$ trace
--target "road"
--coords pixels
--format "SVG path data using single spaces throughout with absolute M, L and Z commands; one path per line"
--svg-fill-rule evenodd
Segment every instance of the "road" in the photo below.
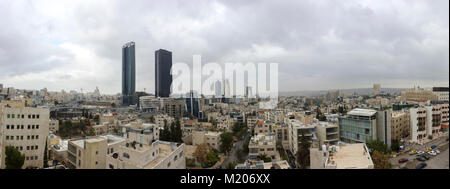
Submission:
M 227 155 L 227 156 L 222 165 L 221 164 L 222 169 L 226 169 L 229 163 L 237 163 L 237 153 L 238 149 L 243 149 L 243 145 L 248 138 L 250 134 L 251 133 L 248 133 L 244 136 L 246 137 L 242 140 L 238 140 L 235 144 L 235 145 Z
M 436 145 L 441 152 L 441 153 L 436 156 L 427 155 L 430 157 L 430 160 L 426 161 L 427 165 L 428 166 L 424 169 L 444 169 L 444 168 L 448 169 L 449 165 L 449 161 L 448 142 L 446 139 L 447 137 L 444 136 L 437 139 L 429 142 L 423 145 L 413 145 L 412 147 L 418 151 L 423 151 L 432 146 L 432 145 Z M 421 162 L 415 159 L 418 157 L 415 155 L 410 155 L 407 153 L 403 154 L 405 155 L 400 155 L 394 158 L 390 158 L 390 161 L 393 169 L 405 168 L 412 169 L 413 169 Z M 398 164 L 398 160 L 403 158 L 407 158 L 409 161 L 406 163 Z M 406 147 L 409 148 L 411 147 Z

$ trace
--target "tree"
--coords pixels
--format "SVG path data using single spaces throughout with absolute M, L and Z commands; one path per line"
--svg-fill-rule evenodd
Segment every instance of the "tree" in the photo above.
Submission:
M 96 134 L 95 135 L 95 130 L 92 126 L 89 131 L 89 135 L 91 136 L 95 136 Z
M 207 164 L 206 162 L 207 167 L 211 167 L 212 166 L 218 161 L 219 161 L 220 158 L 219 158 L 218 154 L 213 151 L 208 151 L 210 152 L 207 152 L 206 156 Z
M 389 159 L 389 155 L 387 154 L 385 154 L 376 150 L 375 149 L 372 153 L 372 160 L 374 164 L 374 168 L 377 169 L 390 169 L 391 167 Z
M 150 122 L 153 123 L 155 123 L 155 117 L 152 115 L 150 118 Z
M 21 152 L 16 148 L 12 146 L 7 146 L 5 149 L 5 163 L 6 169 L 21 169 L 24 163 L 25 159 L 25 155 L 21 154 Z
M 202 164 L 206 164 L 207 162 L 207 153 L 209 150 L 209 146 L 208 146 L 205 144 L 198 144 L 196 150 L 194 151 L 193 156 L 196 160 L 198 162 Z
M 167 120 L 164 120 L 164 126 L 163 130 L 160 131 L 160 140 L 164 141 L 168 141 L 170 137 L 169 136 L 169 132 L 170 134 L 169 128 L 167 124 Z
M 242 124 L 241 124 L 237 122 L 235 122 L 232 128 L 233 136 L 237 136 L 238 132 L 241 131 L 242 127 L 243 128 Z
M 399 140 L 395 139 L 393 141 L 392 139 L 391 148 L 392 150 L 398 152 L 400 149 L 400 144 Z
M 269 156 L 268 158 L 266 154 L 264 154 L 257 157 L 259 158 L 259 159 L 264 161 L 265 162 L 271 162 L 272 160 Z
M 49 167 L 48 162 L 48 152 L 47 143 L 47 139 L 46 141 L 44 153 L 44 158 L 43 159 L 44 163 L 43 161 L 44 168 L 45 168 Z
M 233 143 L 233 137 L 231 133 L 227 132 L 226 133 L 222 133 L 220 136 L 220 139 L 221 143 L 220 148 L 221 152 L 225 152 L 229 151 L 232 147 Z
M 388 146 L 381 141 L 377 140 L 370 140 L 372 141 L 367 141 L 366 144 L 369 149 L 370 152 L 376 151 L 380 152 L 384 154 L 390 154 L 392 151 Z
M 97 123 L 95 124 L 99 124 L 99 117 L 100 119 L 99 115 L 95 115 L 94 117 L 94 121 Z
M 234 164 L 230 162 L 230 164 L 229 162 L 226 168 L 227 169 L 235 169 L 235 164 Z
M 303 130 L 301 132 L 300 143 L 298 147 L 298 151 L 296 155 L 297 157 L 297 162 L 300 166 L 301 169 L 306 169 L 310 164 L 310 149 L 309 149 L 311 144 L 309 140 L 307 139 Z

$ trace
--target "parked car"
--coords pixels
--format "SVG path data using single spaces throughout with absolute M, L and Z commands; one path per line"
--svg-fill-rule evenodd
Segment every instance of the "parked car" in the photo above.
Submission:
M 440 154 L 440 151 L 439 150 L 435 150 L 436 153 L 439 154 Z
M 415 158 L 420 161 L 426 161 L 428 159 L 426 159 L 422 156 Z
M 418 151 L 417 154 L 420 155 L 424 154 L 424 151 Z
M 427 165 L 427 164 L 423 162 L 423 163 L 418 164 L 416 167 L 416 169 L 422 169 L 426 167 Z
M 431 148 L 434 149 L 438 146 L 435 145 L 432 145 Z
M 425 155 L 421 156 L 423 157 L 427 160 L 431 159 L 430 158 L 429 156 Z
M 434 151 L 432 151 L 428 152 L 429 155 L 436 156 L 438 154 Z
M 406 158 L 402 158 L 397 161 L 400 163 L 404 163 L 408 161 L 410 161 Z

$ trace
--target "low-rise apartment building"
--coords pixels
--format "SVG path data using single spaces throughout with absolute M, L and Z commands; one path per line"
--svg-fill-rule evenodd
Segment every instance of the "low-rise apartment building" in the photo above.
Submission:
M 251 138 L 248 148 L 249 148 L 249 152 L 248 156 L 249 160 L 257 160 L 259 156 L 265 155 L 273 160 L 277 160 L 279 159 L 279 155 L 276 149 L 276 144 L 275 135 L 272 133 L 261 134 L 263 133 L 257 133 L 256 135 Z
M 125 143 L 125 139 L 121 137 L 110 135 L 101 136 L 85 139 L 73 140 L 69 141 L 68 146 L 68 152 L 67 156 L 68 168 L 73 169 L 106 169 L 106 156 L 113 153 L 117 151 L 120 145 Z
M 107 155 L 106 160 L 107 161 L 106 166 L 107 169 L 186 169 L 186 160 L 184 150 L 185 145 L 182 143 L 177 143 L 161 141 L 157 140 L 150 145 L 138 143 L 128 143 L 120 145 L 116 152 L 111 154 Z
M 211 147 L 219 151 L 221 143 L 220 136 L 222 134 L 221 132 L 203 131 L 193 131 L 192 134 L 192 145 L 206 144 Z
M 336 124 L 335 124 L 328 122 L 317 122 L 316 124 L 315 122 L 316 128 L 317 137 L 319 140 L 321 145 L 325 144 L 326 145 L 335 145 L 338 143 L 339 139 L 339 126 Z

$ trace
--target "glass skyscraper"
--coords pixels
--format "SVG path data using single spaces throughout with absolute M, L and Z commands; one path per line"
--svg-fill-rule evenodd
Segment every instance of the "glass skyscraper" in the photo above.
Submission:
M 171 71 L 172 63 L 172 53 L 169 51 L 162 49 L 155 51 L 155 96 L 158 97 L 169 97 L 171 92 L 170 89 L 172 82 L 172 76 L 170 72 Z
M 136 101 L 134 97 L 135 91 L 135 79 L 136 75 L 135 64 L 135 44 L 134 42 L 130 42 L 123 45 L 122 50 L 122 105 L 129 106 L 127 105 L 132 105 L 136 104 Z

